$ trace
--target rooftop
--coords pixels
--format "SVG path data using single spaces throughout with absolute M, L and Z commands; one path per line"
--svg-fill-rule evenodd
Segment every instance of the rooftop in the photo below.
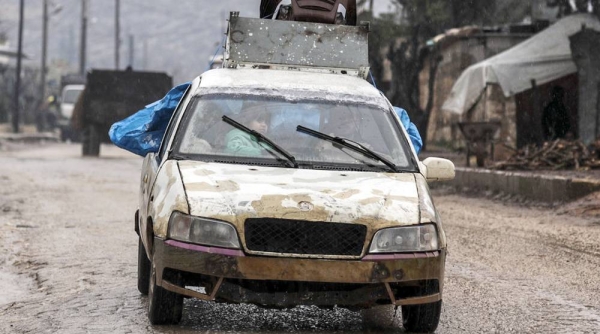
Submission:
M 201 88 L 222 88 L 271 89 L 283 91 L 316 92 L 323 94 L 346 95 L 352 96 L 356 98 L 371 99 L 381 99 L 381 93 L 368 82 L 355 76 L 338 74 L 316 73 L 303 71 L 285 70 L 257 69 L 216 69 L 205 72 L 202 76 Z

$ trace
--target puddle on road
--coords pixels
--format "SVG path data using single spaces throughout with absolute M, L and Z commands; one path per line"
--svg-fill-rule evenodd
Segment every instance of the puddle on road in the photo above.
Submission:
M 5 267 L 0 267 L 0 306 L 25 299 L 33 285 L 33 283 L 28 279 L 24 279 L 20 276 L 12 273 Z

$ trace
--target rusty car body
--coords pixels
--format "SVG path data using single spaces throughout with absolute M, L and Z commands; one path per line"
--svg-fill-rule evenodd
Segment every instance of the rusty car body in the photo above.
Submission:
M 149 317 L 152 324 L 178 323 L 181 318 L 184 296 L 219 302 L 256 304 L 265 307 L 285 308 L 300 305 L 337 306 L 355 309 L 386 305 L 402 306 L 405 327 L 413 331 L 435 331 L 441 309 L 446 251 L 446 239 L 441 220 L 433 204 L 427 182 L 454 178 L 454 166 L 450 161 L 434 158 L 419 162 L 405 131 L 387 99 L 366 81 L 358 77 L 333 74 L 261 69 L 214 69 L 195 79 L 175 111 L 159 152 L 148 154 L 143 161 L 139 203 L 135 226 L 139 236 L 138 289 L 149 296 Z M 223 138 L 240 132 L 227 119 L 235 119 L 248 125 L 245 115 L 253 110 L 268 114 L 270 143 L 262 143 L 256 130 L 247 134 L 262 153 L 255 156 L 233 152 Z M 307 128 L 324 132 L 309 134 Z

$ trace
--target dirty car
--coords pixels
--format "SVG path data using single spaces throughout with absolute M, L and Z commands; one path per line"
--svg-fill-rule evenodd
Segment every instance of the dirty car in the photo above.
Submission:
M 138 270 L 138 289 L 149 296 L 149 319 L 152 324 L 175 324 L 181 320 L 184 297 L 227 303 L 249 303 L 271 308 L 285 308 L 300 305 L 334 306 L 357 309 L 386 305 L 401 306 L 404 325 L 409 331 L 430 332 L 437 327 L 441 310 L 446 252 L 446 239 L 440 217 L 433 204 L 427 182 L 454 178 L 454 166 L 449 160 L 430 158 L 420 163 L 388 99 L 366 81 L 356 77 L 333 74 L 255 69 L 214 69 L 195 79 L 174 113 L 159 152 L 146 155 L 142 168 L 140 195 L 135 227 L 139 235 Z M 262 122 L 261 129 L 253 126 L 258 121 Z

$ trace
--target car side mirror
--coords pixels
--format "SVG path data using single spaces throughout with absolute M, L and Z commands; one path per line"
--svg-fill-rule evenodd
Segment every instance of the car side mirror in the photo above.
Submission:
M 455 175 L 455 167 L 453 162 L 446 159 L 430 157 L 424 160 L 420 165 L 422 167 L 426 167 L 422 170 L 423 174 L 428 182 L 433 181 L 448 181 L 454 179 Z

